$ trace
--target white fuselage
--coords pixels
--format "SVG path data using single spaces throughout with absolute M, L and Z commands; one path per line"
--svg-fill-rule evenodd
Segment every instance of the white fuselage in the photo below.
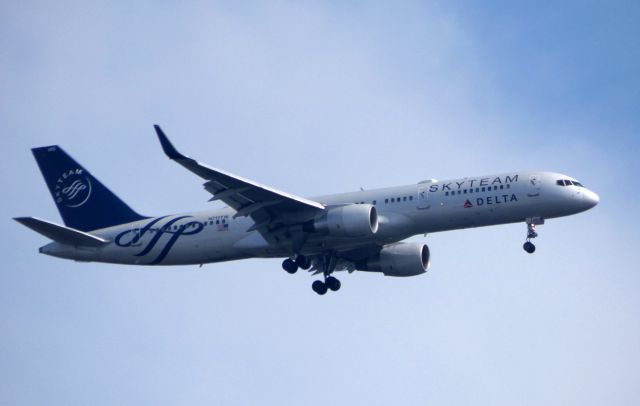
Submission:
M 373 236 L 361 238 L 341 238 L 310 234 L 299 250 L 300 255 L 314 254 L 328 250 L 339 252 L 375 244 L 382 245 L 400 241 L 413 235 L 466 228 L 529 221 L 539 223 L 546 219 L 578 213 L 593 207 L 598 201 L 597 195 L 586 188 L 573 185 L 561 186 L 556 183 L 559 179 L 573 179 L 569 176 L 548 172 L 519 172 L 506 174 L 441 181 L 430 180 L 411 185 L 317 197 L 312 199 L 326 206 L 350 204 L 373 204 L 378 212 L 379 228 Z M 259 230 L 250 230 L 254 223 L 250 217 L 234 217 L 235 212 L 231 207 L 213 210 L 152 218 L 90 232 L 110 241 L 107 245 L 95 248 L 75 247 L 53 242 L 41 248 L 41 253 L 76 260 L 126 264 L 167 265 L 201 264 L 255 257 L 286 257 L 291 255 L 290 247 L 266 242 Z

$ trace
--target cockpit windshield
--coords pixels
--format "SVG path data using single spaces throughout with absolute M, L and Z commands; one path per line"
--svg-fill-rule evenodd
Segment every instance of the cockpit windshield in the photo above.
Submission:
M 566 179 L 561 179 L 563 180 L 557 180 L 556 184 L 560 186 L 570 186 L 585 187 L 579 182 L 575 181 Z

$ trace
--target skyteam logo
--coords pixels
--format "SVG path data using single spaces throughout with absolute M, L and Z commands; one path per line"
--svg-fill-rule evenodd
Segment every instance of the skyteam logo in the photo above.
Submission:
M 54 192 L 56 203 L 64 205 L 71 208 L 79 207 L 87 202 L 91 194 L 92 188 L 91 181 L 83 169 L 75 169 L 64 172 L 57 180 L 54 188 Z

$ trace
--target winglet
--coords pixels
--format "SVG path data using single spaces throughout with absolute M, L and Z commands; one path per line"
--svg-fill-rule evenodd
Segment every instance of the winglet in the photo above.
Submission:
M 162 130 L 159 125 L 154 125 L 154 127 L 162 147 L 165 153 L 169 158 L 173 160 L 182 159 L 188 159 L 187 157 L 178 152 L 169 140 Z

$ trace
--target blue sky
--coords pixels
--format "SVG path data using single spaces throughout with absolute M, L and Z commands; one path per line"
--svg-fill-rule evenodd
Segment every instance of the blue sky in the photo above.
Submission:
M 0 250 L 4 263 L 0 276 L 0 404 L 426 404 L 537 405 L 594 404 L 636 405 L 640 399 L 640 324 L 637 263 L 639 190 L 633 185 L 637 174 L 640 122 L 640 5 L 632 2 L 470 2 L 334 3 L 135 2 L 5 2 L 0 5 L 0 125 L 4 198 L 0 204 L 6 236 Z M 10 219 L 25 214 L 60 221 L 29 148 L 58 143 L 138 211 L 149 215 L 206 209 L 212 207 L 199 179 L 164 157 L 151 128 L 158 122 L 182 151 L 210 164 L 302 196 L 465 176 L 533 169 L 558 171 L 574 176 L 600 195 L 602 203 L 589 212 L 541 225 L 535 256 L 521 251 L 526 228 L 519 224 L 414 237 L 429 243 L 433 257 L 431 271 L 417 278 L 395 279 L 367 273 L 344 274 L 340 293 L 319 297 L 310 290 L 311 276 L 283 273 L 278 260 L 254 260 L 197 267 L 146 268 L 66 262 L 36 253 L 46 240 Z

